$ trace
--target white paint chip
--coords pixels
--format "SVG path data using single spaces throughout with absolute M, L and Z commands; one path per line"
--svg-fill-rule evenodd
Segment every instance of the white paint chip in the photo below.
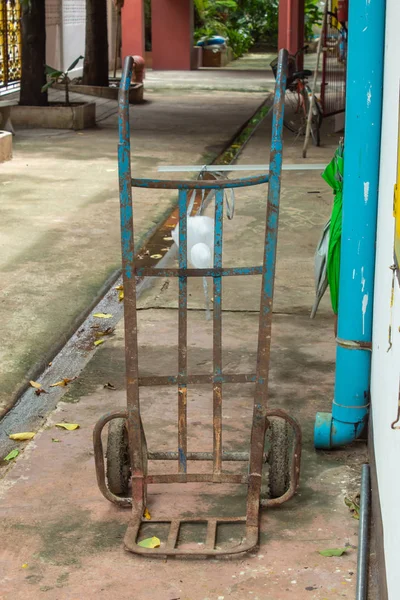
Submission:
M 366 205 L 368 202 L 369 197 L 369 193 L 370 183 L 368 182 L 364 182 L 363 187 L 364 185 L 364 201 Z
M 368 294 L 364 294 L 362 301 L 362 329 L 363 335 L 365 332 L 365 316 L 368 304 Z

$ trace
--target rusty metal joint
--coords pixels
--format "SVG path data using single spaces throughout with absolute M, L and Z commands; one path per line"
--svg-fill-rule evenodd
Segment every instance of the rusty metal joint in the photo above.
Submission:
M 345 340 L 338 337 L 337 336 L 336 341 L 337 345 L 346 349 L 353 350 L 367 350 L 372 351 L 372 344 L 371 342 L 352 340 Z

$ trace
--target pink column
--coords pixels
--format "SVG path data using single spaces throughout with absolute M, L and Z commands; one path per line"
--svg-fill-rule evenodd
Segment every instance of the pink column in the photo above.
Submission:
M 143 0 L 125 0 L 122 10 L 121 17 L 122 51 L 122 65 L 127 55 L 139 55 L 144 57 L 145 49 L 144 13 L 144 4 Z
M 304 33 L 304 0 L 280 0 L 279 5 L 278 38 L 278 49 L 287 48 L 290 54 L 294 54 L 303 45 Z
M 193 0 L 152 0 L 152 65 L 154 70 L 190 70 L 193 44 Z

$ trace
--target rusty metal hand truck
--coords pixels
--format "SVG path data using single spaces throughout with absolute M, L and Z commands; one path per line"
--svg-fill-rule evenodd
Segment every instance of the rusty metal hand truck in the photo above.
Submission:
M 260 506 L 274 506 L 289 500 L 295 493 L 299 480 L 301 445 L 301 431 L 296 421 L 282 410 L 267 410 L 272 315 L 282 158 L 282 129 L 288 51 L 282 50 L 279 55 L 273 112 L 269 174 L 230 180 L 165 181 L 131 178 L 129 111 L 128 94 L 134 60 L 129 56 L 125 61 L 119 96 L 119 145 L 118 149 L 124 304 L 127 402 L 127 410 L 118 410 L 105 415 L 97 423 L 94 430 L 95 463 L 99 488 L 106 498 L 119 506 L 132 507 L 132 515 L 124 541 L 126 549 L 135 553 L 157 556 L 210 556 L 243 553 L 258 545 Z M 184 483 L 197 482 L 247 484 L 246 516 L 240 517 L 172 519 L 168 518 L 154 519 L 150 522 L 170 524 L 168 539 L 158 548 L 147 548 L 137 545 L 146 508 L 148 483 Z M 137 315 L 136 309 L 136 277 L 179 277 L 178 358 L 178 374 L 173 376 L 141 377 L 138 371 Z M 262 275 L 262 284 L 259 322 L 257 366 L 255 374 L 224 374 L 222 370 L 222 309 L 221 304 L 222 276 Z M 135 264 L 132 201 L 132 187 L 179 190 L 179 268 L 141 268 Z M 224 190 L 269 183 L 263 266 L 227 268 L 222 266 L 222 234 Z M 209 375 L 188 374 L 187 363 L 187 277 L 213 277 L 213 372 Z M 141 419 L 139 393 L 140 387 L 147 385 L 178 385 L 178 448 L 176 452 L 148 452 Z M 215 190 L 214 267 L 207 269 L 187 268 L 187 217 L 188 195 L 194 190 Z M 222 452 L 222 390 L 225 383 L 255 383 L 250 445 L 248 452 Z M 213 391 L 213 452 L 187 452 L 187 385 L 211 384 Z M 180 548 L 178 542 L 180 525 L 187 522 L 208 523 L 205 545 L 197 550 Z M 245 537 L 234 547 L 225 548 L 215 547 L 218 525 L 232 522 L 245 524 Z M 178 473 L 148 475 L 147 460 L 177 460 Z M 187 473 L 187 462 L 192 460 L 208 460 L 213 462 L 212 473 Z M 248 474 L 223 471 L 223 461 L 240 461 L 248 464 Z M 269 463 L 268 477 L 271 497 L 261 498 L 264 461 Z M 107 465 L 106 473 L 101 434 L 104 427 L 109 421 Z M 266 453 L 264 448 L 269 435 L 270 450 Z M 292 436 L 292 444 L 289 450 L 288 431 Z

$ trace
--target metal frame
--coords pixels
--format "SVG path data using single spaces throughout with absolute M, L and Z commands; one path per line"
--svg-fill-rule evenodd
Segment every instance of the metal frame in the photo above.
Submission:
M 95 462 L 99 487 L 105 497 L 118 506 L 132 506 L 132 516 L 125 538 L 125 547 L 132 552 L 148 555 L 198 556 L 242 553 L 255 547 L 258 542 L 260 504 L 271 506 L 279 504 L 292 497 L 298 485 L 301 447 L 301 431 L 295 420 L 281 410 L 268 411 L 268 382 L 271 336 L 272 308 L 274 285 L 282 159 L 282 129 L 288 52 L 284 49 L 280 52 L 273 111 L 271 148 L 269 173 L 235 180 L 165 181 L 131 178 L 129 108 L 128 92 L 133 68 L 133 57 L 128 57 L 125 62 L 119 96 L 119 179 L 124 303 L 127 399 L 127 410 L 110 412 L 99 420 L 94 429 Z M 138 546 L 137 541 L 146 505 L 146 490 L 149 483 L 195 482 L 248 484 L 246 516 L 234 518 L 152 519 L 152 522 L 171 523 L 166 547 L 158 549 L 149 549 Z M 136 277 L 179 277 L 178 358 L 178 375 L 140 377 L 138 367 L 136 295 Z M 262 287 L 260 308 L 257 369 L 254 374 L 224 374 L 222 368 L 222 276 L 262 274 Z M 132 187 L 175 189 L 179 190 L 179 268 L 141 268 L 135 264 L 132 201 Z M 224 189 L 257 185 L 269 181 L 263 266 L 232 268 L 222 268 L 222 258 Z M 213 277 L 213 372 L 209 375 L 188 374 L 187 365 L 187 277 L 204 277 Z M 174 452 L 148 452 L 142 436 L 139 393 L 140 386 L 178 385 L 178 450 Z M 273 416 L 285 419 L 293 429 L 295 440 L 292 458 L 291 483 L 289 490 L 280 498 L 261 502 L 261 483 L 263 463 L 265 459 L 264 446 L 268 418 Z M 189 269 L 187 262 L 187 209 L 189 198 L 188 192 L 194 189 L 215 190 L 214 266 L 210 269 Z M 255 383 L 252 426 L 249 452 L 222 452 L 222 393 L 224 383 Z M 132 498 L 120 498 L 111 493 L 106 482 L 101 434 L 105 425 L 114 418 L 127 419 L 132 475 Z M 196 383 L 213 385 L 213 452 L 187 452 L 187 386 Z M 180 524 L 184 522 L 208 523 L 205 547 L 198 550 L 183 550 L 177 546 Z M 230 522 L 246 524 L 245 540 L 234 548 L 223 550 L 215 548 L 218 524 Z M 178 464 L 178 473 L 147 475 L 144 468 L 145 452 L 150 460 L 175 460 Z M 208 460 L 213 462 L 212 473 L 187 473 L 187 462 L 191 460 Z M 245 461 L 249 467 L 246 475 L 223 471 L 223 461 Z

